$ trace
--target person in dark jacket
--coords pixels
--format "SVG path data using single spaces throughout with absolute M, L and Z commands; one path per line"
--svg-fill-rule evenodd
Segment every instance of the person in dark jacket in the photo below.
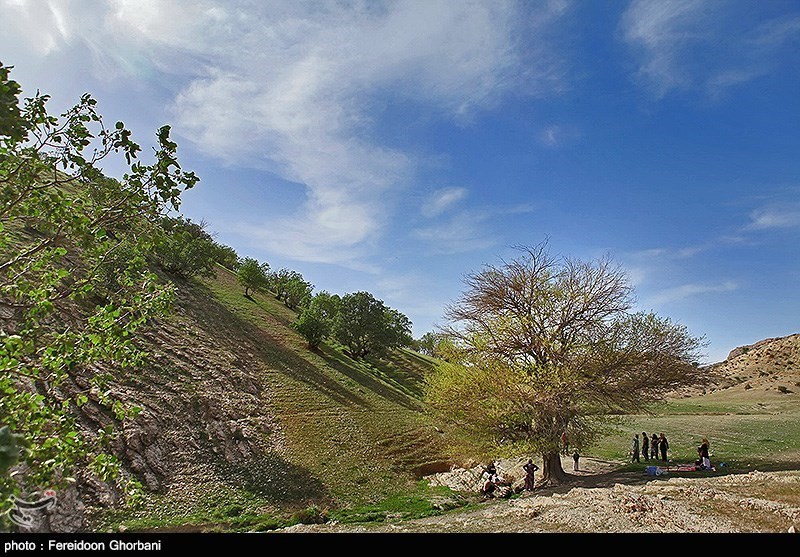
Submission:
M 698 449 L 699 455 L 702 462 L 702 467 L 707 470 L 711 470 L 709 447 L 709 442 L 707 438 L 703 438 L 700 446 Z
M 537 465 L 530 458 L 528 462 L 523 467 L 524 471 L 526 472 L 524 489 L 527 491 L 533 491 L 535 487 L 535 478 L 534 473 L 539 469 Z
M 657 434 L 653 432 L 651 439 L 650 445 L 651 455 L 651 459 L 655 460 L 658 458 L 659 446 L 659 438 Z
M 646 432 L 642 432 L 642 455 L 647 462 L 649 459 L 649 438 Z
M 667 463 L 667 453 L 669 446 L 667 439 L 663 431 L 660 435 L 659 446 L 661 454 L 661 460 Z

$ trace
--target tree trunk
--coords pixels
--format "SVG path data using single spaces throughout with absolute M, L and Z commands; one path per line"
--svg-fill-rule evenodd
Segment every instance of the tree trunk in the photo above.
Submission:
M 546 485 L 555 485 L 567 481 L 568 477 L 562 467 L 560 454 L 558 452 L 543 455 L 543 467 L 541 484 Z

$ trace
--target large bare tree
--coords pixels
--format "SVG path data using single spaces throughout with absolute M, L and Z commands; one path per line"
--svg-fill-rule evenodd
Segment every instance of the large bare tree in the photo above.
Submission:
M 466 290 L 445 312 L 450 325 L 442 329 L 461 346 L 461 362 L 444 365 L 441 371 L 429 378 L 427 395 L 432 407 L 453 422 L 467 444 L 483 449 L 484 454 L 538 452 L 543 458 L 543 482 L 556 483 L 567 478 L 561 466 L 562 434 L 573 447 L 587 447 L 611 416 L 646 411 L 649 405 L 674 389 L 703 381 L 703 371 L 696 363 L 703 340 L 690 336 L 685 327 L 651 313 L 633 312 L 633 290 L 624 272 L 607 257 L 589 261 L 552 256 L 546 242 L 533 247 L 518 247 L 521 256 L 497 266 L 490 265 L 465 277 Z

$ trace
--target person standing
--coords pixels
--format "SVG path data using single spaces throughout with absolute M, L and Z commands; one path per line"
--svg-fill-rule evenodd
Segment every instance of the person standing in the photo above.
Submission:
M 646 432 L 642 432 L 642 456 L 644 457 L 645 461 L 649 461 L 649 438 Z
M 650 443 L 651 459 L 657 460 L 658 456 L 659 448 L 659 438 L 657 434 L 653 432 Z
M 524 471 L 526 472 L 524 489 L 527 491 L 533 491 L 535 487 L 535 480 L 534 473 L 539 469 L 537 465 L 533 463 L 532 459 L 529 459 L 528 463 L 523 466 Z
M 575 472 L 579 471 L 579 453 L 577 449 L 575 449 L 573 456 L 573 460 L 574 462 L 573 467 L 573 471 L 576 471 Z
M 638 433 L 634 435 L 632 443 L 632 462 L 640 462 L 639 449 L 639 438 Z
M 707 438 L 703 438 L 701 445 L 699 449 L 699 454 L 701 458 L 703 468 L 707 470 L 711 470 L 709 447 L 709 442 Z
M 667 463 L 667 453 L 669 446 L 667 439 L 663 431 L 660 435 L 659 447 L 661 454 L 661 460 Z

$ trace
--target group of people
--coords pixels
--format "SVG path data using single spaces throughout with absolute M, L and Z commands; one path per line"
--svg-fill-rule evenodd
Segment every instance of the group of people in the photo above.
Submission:
M 489 464 L 483 467 L 483 472 L 482 477 L 483 481 L 481 491 L 485 496 L 497 496 L 498 490 L 506 491 L 510 491 L 510 481 L 499 472 L 494 462 L 490 462 Z M 540 469 L 530 458 L 527 463 L 522 467 L 525 472 L 524 490 L 529 491 L 533 491 L 535 486 L 535 472 Z
M 508 487 L 508 481 L 499 472 L 494 462 L 490 462 L 487 466 L 484 467 L 482 476 L 483 480 L 481 491 L 485 496 L 494 496 L 499 487 Z
M 632 462 L 640 462 L 640 453 L 645 461 L 654 460 L 658 460 L 660 455 L 660 461 L 668 462 L 667 453 L 669 446 L 668 440 L 663 432 L 658 435 L 654 433 L 650 437 L 646 432 L 642 432 L 642 440 L 640 446 L 639 434 L 635 434 L 632 441 L 631 450 L 631 456 Z M 697 469 L 713 470 L 710 461 L 710 447 L 708 439 L 704 437 L 697 449 L 698 458 L 694 464 Z
M 498 487 L 507 487 L 509 483 L 506 478 L 500 474 L 494 462 L 490 462 L 488 465 L 484 466 L 482 475 L 483 481 L 481 492 L 487 495 L 492 495 Z M 522 467 L 525 472 L 524 487 L 524 491 L 533 491 L 535 488 L 535 472 L 540 469 L 530 458 L 527 463 Z M 580 456 L 578 450 L 574 449 L 572 457 L 573 459 L 573 471 L 579 471 L 579 460 Z
M 641 455 L 645 461 L 654 460 L 658 460 L 659 454 L 662 461 L 667 462 L 667 454 L 669 447 L 668 440 L 662 431 L 659 436 L 654 432 L 650 438 L 646 432 L 642 432 L 641 451 Z M 631 448 L 631 454 L 632 462 L 641 462 L 640 457 L 640 448 L 639 433 L 634 435 Z

